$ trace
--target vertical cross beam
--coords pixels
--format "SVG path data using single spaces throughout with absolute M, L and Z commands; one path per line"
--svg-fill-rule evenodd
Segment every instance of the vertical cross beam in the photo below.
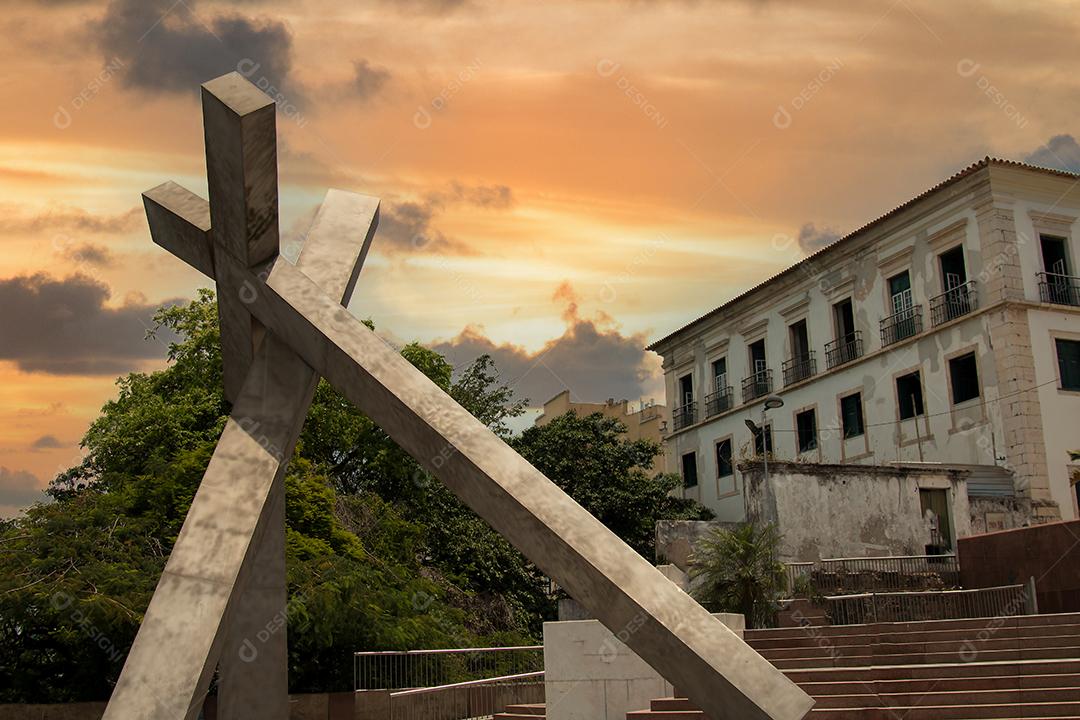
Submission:
M 266 720 L 287 720 L 289 714 L 287 700 L 287 585 L 285 559 L 285 500 L 283 487 L 275 487 L 269 500 L 270 523 L 250 568 L 250 578 L 236 600 L 227 625 L 227 636 L 219 663 L 218 720 L 246 720 L 251 717 Z M 330 189 L 307 233 L 297 266 L 330 296 L 346 305 L 350 298 L 377 226 L 379 202 L 375 197 Z M 302 418 L 310 400 L 303 404 Z M 275 392 L 273 388 L 266 388 L 268 395 Z
M 235 71 L 202 85 L 205 148 L 214 254 L 227 253 L 246 267 L 253 268 L 273 260 L 278 254 L 279 240 L 275 102 Z M 235 402 L 252 360 L 255 348 L 262 335 L 262 328 L 248 313 L 238 287 L 231 292 L 218 292 L 218 303 L 224 370 L 225 398 L 231 403 Z

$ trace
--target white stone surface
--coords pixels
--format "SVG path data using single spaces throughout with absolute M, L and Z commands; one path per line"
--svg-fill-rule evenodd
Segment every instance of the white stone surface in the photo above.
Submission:
M 628 711 L 648 709 L 650 699 L 673 696 L 673 686 L 597 620 L 582 620 L 544 623 L 545 684 L 546 688 L 546 717 L 550 720 L 624 720 Z M 744 617 L 738 614 L 722 613 L 713 615 L 741 638 L 745 625 Z

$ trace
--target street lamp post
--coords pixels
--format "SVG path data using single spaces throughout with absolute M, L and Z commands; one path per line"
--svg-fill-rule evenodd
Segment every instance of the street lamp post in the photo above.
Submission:
M 777 395 L 769 395 L 765 399 L 761 412 L 761 425 L 757 426 L 749 417 L 744 421 L 751 431 L 755 438 L 760 434 L 762 438 L 763 475 L 765 484 L 767 485 L 768 479 L 768 453 L 767 438 L 764 434 L 766 426 L 766 411 L 770 409 L 774 409 L 782 407 L 784 403 L 783 399 Z

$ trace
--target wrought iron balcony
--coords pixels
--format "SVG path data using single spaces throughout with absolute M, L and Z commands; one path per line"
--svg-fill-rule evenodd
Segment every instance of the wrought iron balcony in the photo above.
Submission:
M 922 305 L 918 305 L 901 311 L 885 318 L 880 321 L 881 345 L 885 347 L 911 337 L 923 331 Z
M 857 359 L 864 354 L 862 335 L 861 331 L 854 331 L 825 345 L 827 369 L 830 369 Z
M 697 420 L 696 400 L 675 409 L 673 416 L 673 428 L 677 431 L 694 424 Z
M 733 405 L 733 390 L 731 386 L 725 386 L 720 388 L 716 391 L 706 396 L 705 401 L 705 417 L 711 417 L 717 415 L 730 409 Z
M 804 355 L 793 357 L 784 362 L 782 368 L 785 387 L 806 379 L 816 374 L 817 372 L 815 353 L 811 350 Z
M 969 281 L 930 299 L 931 319 L 934 327 L 970 313 L 977 308 L 977 297 L 975 281 Z
M 1080 277 L 1043 272 L 1037 273 L 1041 301 L 1061 305 L 1080 306 Z
M 773 390 L 772 369 L 767 369 L 758 372 L 744 379 L 742 383 L 742 392 L 743 402 L 747 403 L 757 398 L 770 394 Z

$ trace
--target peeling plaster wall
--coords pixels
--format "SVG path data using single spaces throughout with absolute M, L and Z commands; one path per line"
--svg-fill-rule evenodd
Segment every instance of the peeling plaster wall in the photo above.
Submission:
M 810 561 L 831 557 L 851 557 L 924 554 L 931 530 L 922 516 L 919 493 L 920 488 L 948 490 L 954 534 L 959 538 L 972 533 L 964 472 L 871 466 L 847 466 L 782 463 L 770 463 L 768 483 L 764 481 L 761 463 L 745 465 L 748 514 L 756 520 L 776 523 L 783 535 L 781 555 L 784 561 Z

